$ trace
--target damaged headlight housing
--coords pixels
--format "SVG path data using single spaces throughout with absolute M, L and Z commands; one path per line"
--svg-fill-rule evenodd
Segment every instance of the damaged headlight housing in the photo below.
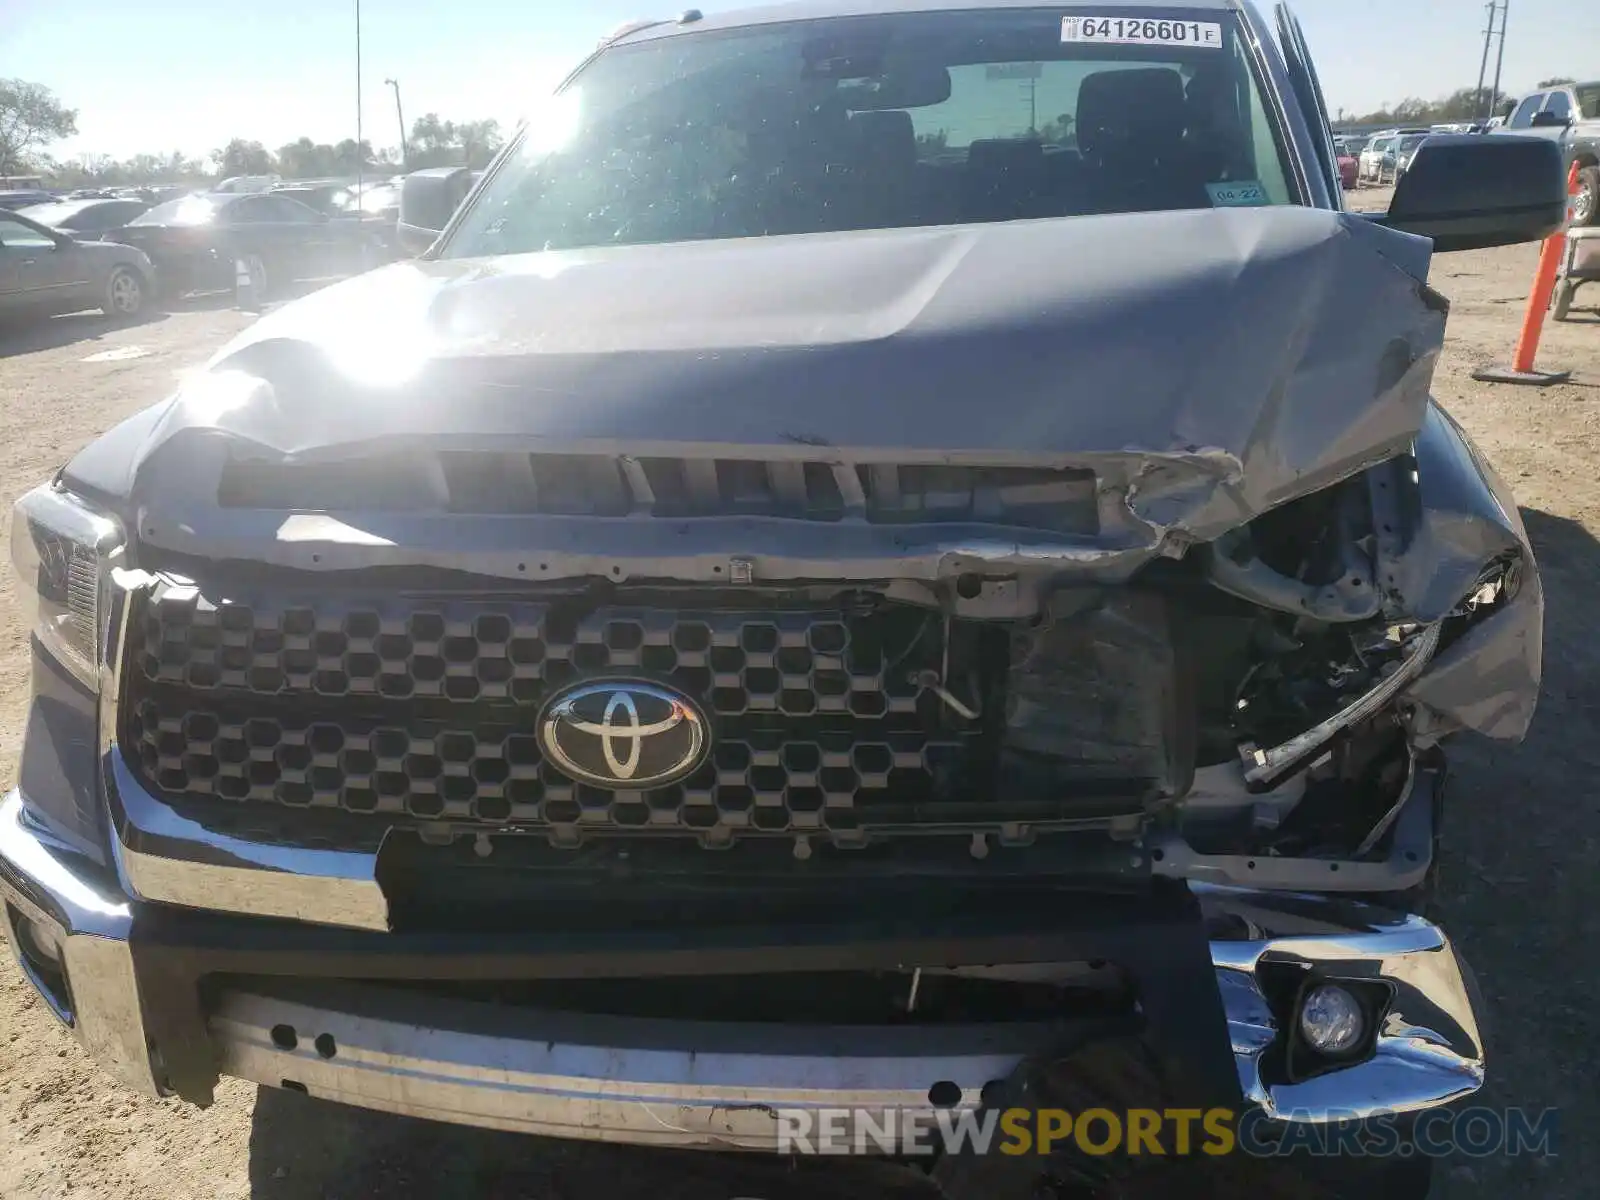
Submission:
M 25 494 L 14 506 L 11 551 L 18 582 L 18 598 L 28 628 L 45 650 L 91 689 L 98 689 L 99 666 L 105 647 L 109 572 L 113 559 L 125 540 L 120 521 L 93 510 L 60 487 L 50 483 Z

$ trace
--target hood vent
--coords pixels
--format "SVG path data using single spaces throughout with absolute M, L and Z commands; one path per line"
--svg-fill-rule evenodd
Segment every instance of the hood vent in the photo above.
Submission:
M 615 518 L 639 516 L 672 519 L 742 516 L 818 521 L 864 520 L 875 523 L 976 522 L 1094 536 L 1099 528 L 1095 475 L 1088 471 L 1052 468 L 892 463 L 842 463 L 793 459 L 650 457 L 409 450 L 338 462 L 287 462 L 234 461 L 225 469 L 217 497 L 223 507 L 298 511 L 402 511 L 497 515 L 548 515 Z

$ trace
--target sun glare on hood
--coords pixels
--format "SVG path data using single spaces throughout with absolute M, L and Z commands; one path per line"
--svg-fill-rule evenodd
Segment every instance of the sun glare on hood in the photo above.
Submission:
M 400 386 L 417 376 L 436 350 L 437 338 L 432 326 L 435 286 L 424 274 L 403 267 L 382 274 L 382 286 L 366 286 L 358 303 L 331 303 L 317 316 L 320 325 L 319 340 L 333 366 L 342 375 L 359 386 L 380 389 Z

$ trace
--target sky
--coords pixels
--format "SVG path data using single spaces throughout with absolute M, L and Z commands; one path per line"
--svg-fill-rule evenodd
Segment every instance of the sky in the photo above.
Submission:
M 55 156 L 181 151 L 201 157 L 235 137 L 258 140 L 273 149 L 300 136 L 333 143 L 356 134 L 355 0 L 0 0 L 0 75 L 44 83 L 78 111 L 79 136 L 50 148 Z M 633 17 L 670 15 L 690 0 L 591 0 L 583 5 L 537 0 L 361 0 L 363 134 L 377 147 L 399 144 L 391 78 L 398 79 L 407 123 L 430 110 L 455 121 L 495 117 L 508 127 L 609 32 Z M 1429 99 L 1477 82 L 1486 8 L 1476 0 L 1296 0 L 1331 109 L 1362 113 L 1413 95 Z M 1569 0 L 1517 0 L 1511 5 L 1502 86 L 1513 95 L 1552 75 L 1600 78 L 1600 3 Z M 698 0 L 707 12 L 743 6 L 750 0 Z

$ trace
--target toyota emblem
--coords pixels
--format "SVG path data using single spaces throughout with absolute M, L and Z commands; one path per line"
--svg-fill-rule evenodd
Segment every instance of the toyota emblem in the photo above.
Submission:
M 707 721 L 697 704 L 687 695 L 670 687 L 639 680 L 603 679 L 570 685 L 552 696 L 539 718 L 537 733 L 542 752 L 551 763 L 574 780 L 609 789 L 649 790 L 679 781 L 703 763 L 709 744 Z

